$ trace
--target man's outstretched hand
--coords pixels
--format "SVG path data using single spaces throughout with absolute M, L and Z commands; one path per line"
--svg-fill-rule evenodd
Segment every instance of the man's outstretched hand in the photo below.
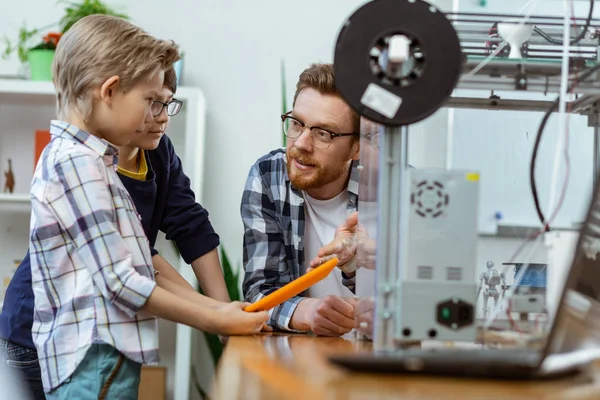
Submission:
M 338 266 L 342 271 L 352 273 L 356 270 L 356 264 L 357 232 L 362 229 L 358 223 L 358 212 L 354 212 L 349 215 L 344 223 L 337 228 L 333 240 L 328 244 L 322 247 L 315 258 L 310 263 L 310 270 L 331 259 L 337 257 L 339 261 Z

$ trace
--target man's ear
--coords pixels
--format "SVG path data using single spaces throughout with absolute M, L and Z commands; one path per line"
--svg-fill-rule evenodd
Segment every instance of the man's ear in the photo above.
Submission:
M 118 88 L 120 81 L 120 77 L 116 75 L 110 77 L 101 85 L 99 95 L 100 99 L 104 102 L 109 105 L 112 103 L 115 93 Z

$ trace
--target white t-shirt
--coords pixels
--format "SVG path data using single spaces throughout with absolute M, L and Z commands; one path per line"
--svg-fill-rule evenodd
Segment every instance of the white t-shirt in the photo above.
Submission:
M 337 227 L 343 223 L 347 217 L 348 191 L 344 191 L 332 199 L 326 200 L 318 200 L 311 197 L 304 191 L 302 193 L 305 203 L 305 220 L 304 247 L 305 261 L 303 274 L 309 266 L 311 261 L 317 254 L 321 247 L 329 243 L 333 240 Z M 342 283 L 341 271 L 336 267 L 326 278 L 309 288 L 308 293 L 309 297 L 321 298 L 330 295 L 336 295 L 342 297 L 352 297 L 353 293 L 347 288 Z

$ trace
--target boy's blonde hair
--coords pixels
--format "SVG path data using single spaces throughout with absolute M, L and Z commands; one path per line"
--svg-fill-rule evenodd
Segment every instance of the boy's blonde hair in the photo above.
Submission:
M 167 70 L 180 58 L 177 46 L 172 42 L 157 39 L 124 19 L 112 16 L 96 14 L 84 17 L 72 26 L 62 37 L 58 44 L 52 66 L 53 81 L 57 94 L 58 117 L 64 119 L 69 111 L 77 111 L 85 120 L 91 115 L 91 101 L 92 89 L 114 75 L 119 75 L 119 89 L 125 92 L 142 80 L 148 78 L 159 69 Z

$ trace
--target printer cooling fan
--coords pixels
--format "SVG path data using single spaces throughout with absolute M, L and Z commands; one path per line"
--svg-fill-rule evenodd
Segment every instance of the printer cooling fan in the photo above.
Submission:
M 415 185 L 414 189 L 411 195 L 411 204 L 414 208 L 416 213 L 422 217 L 426 218 L 430 217 L 435 218 L 442 216 L 449 203 L 449 196 L 446 192 L 443 184 L 437 181 L 432 181 L 424 180 Z

